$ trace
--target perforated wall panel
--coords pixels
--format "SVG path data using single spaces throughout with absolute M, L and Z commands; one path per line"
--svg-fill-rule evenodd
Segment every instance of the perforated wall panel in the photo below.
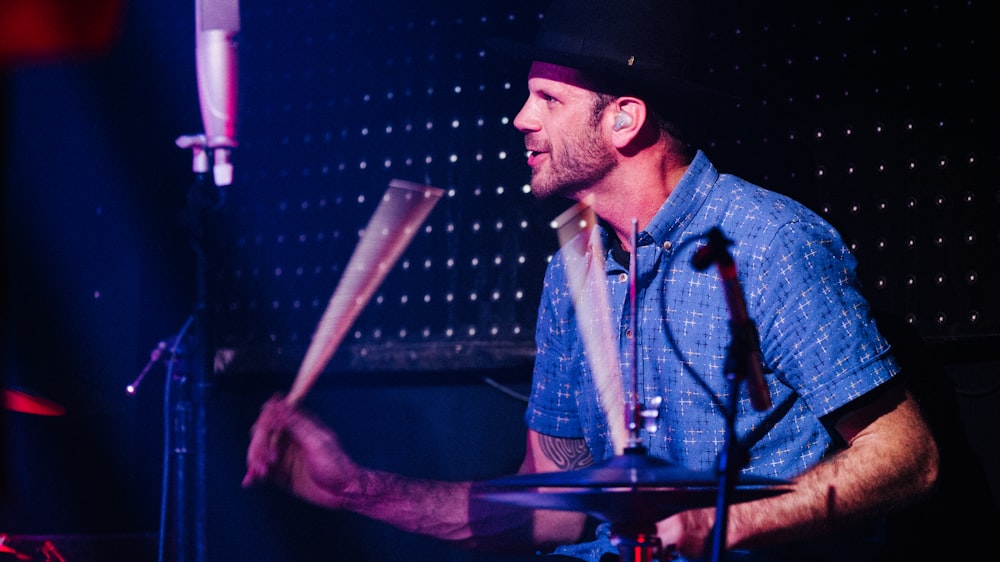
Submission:
M 487 36 L 530 38 L 541 9 L 534 3 L 510 2 L 471 6 L 464 2 L 437 2 L 430 8 L 405 3 L 313 2 L 274 3 L 244 1 L 241 40 L 241 126 L 236 179 L 213 226 L 207 281 L 211 337 L 228 374 L 246 370 L 295 371 L 363 228 L 392 177 L 443 187 L 447 192 L 352 328 L 330 368 L 341 370 L 454 370 L 528 364 L 532 358 L 534 321 L 544 267 L 557 245 L 548 223 L 568 202 L 537 202 L 527 191 L 521 138 L 510 123 L 524 99 L 526 64 L 500 59 L 484 46 Z M 697 71 L 703 81 L 741 97 L 726 128 L 710 128 L 705 149 L 721 168 L 801 200 L 838 227 L 859 258 L 861 279 L 875 308 L 907 323 L 927 339 L 990 339 L 998 334 L 997 273 L 999 188 L 991 173 L 997 166 L 995 91 L 986 84 L 996 43 L 983 29 L 984 7 L 980 3 L 842 2 L 823 10 L 802 2 L 783 12 L 743 2 L 734 10 L 714 12 L 702 37 L 704 58 Z

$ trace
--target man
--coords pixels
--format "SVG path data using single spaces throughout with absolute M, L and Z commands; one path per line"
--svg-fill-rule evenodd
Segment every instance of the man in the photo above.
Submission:
M 698 272 L 689 265 L 694 241 L 716 226 L 733 239 L 732 251 L 754 323 L 760 327 L 761 354 L 773 408 L 756 412 L 744 397 L 739 401 L 737 431 L 746 453 L 743 474 L 794 480 L 792 492 L 730 507 L 726 549 L 769 547 L 848 530 L 926 493 L 937 479 L 937 448 L 912 396 L 896 376 L 898 368 L 856 288 L 853 259 L 832 227 L 794 201 L 716 171 L 703 152 L 690 153 L 682 135 L 714 93 L 684 79 L 691 33 L 685 5 L 678 2 L 555 1 L 533 47 L 501 46 L 534 60 L 528 78 L 529 96 L 513 124 L 524 133 L 533 192 L 542 197 L 588 198 L 602 222 L 612 322 L 620 331 L 618 344 L 623 368 L 637 358 L 638 399 L 646 405 L 661 397 L 659 431 L 641 436 L 649 454 L 694 471 L 711 471 L 719 455 L 726 427 L 718 407 L 727 397 L 724 363 L 729 337 L 727 302 L 713 271 Z M 596 541 L 580 543 L 587 516 L 573 511 L 532 511 L 476 500 L 473 483 L 418 480 L 359 467 L 340 449 L 335 433 L 276 398 L 266 404 L 253 430 L 244 485 L 270 479 L 316 505 L 357 512 L 403 529 L 478 548 L 509 547 L 517 539 L 538 546 L 561 546 L 560 555 L 592 560 L 617 552 L 602 529 Z M 539 314 L 533 390 L 525 417 L 529 428 L 521 474 L 576 470 L 613 457 L 615 450 L 580 335 L 563 262 L 556 258 L 548 268 Z M 655 525 L 661 543 L 686 558 L 706 555 L 715 519 L 714 508 L 699 507 L 672 515 Z M 640 230 L 635 250 L 639 306 L 633 334 L 628 304 L 630 242 L 633 219 Z M 638 358 L 631 357 L 631 338 L 638 338 Z

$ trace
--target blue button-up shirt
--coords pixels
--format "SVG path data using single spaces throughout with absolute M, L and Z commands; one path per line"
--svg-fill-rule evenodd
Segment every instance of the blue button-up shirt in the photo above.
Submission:
M 650 454 L 693 470 L 712 471 L 724 442 L 726 424 L 720 407 L 729 401 L 725 365 L 730 340 L 730 313 L 716 268 L 696 271 L 690 259 L 708 231 L 718 226 L 728 238 L 750 317 L 759 329 L 762 355 L 774 408 L 764 413 L 752 409 L 745 386 L 738 401 L 737 436 L 751 443 L 745 474 L 789 479 L 810 467 L 827 453 L 833 441 L 819 419 L 890 379 L 898 370 L 887 343 L 878 332 L 857 284 L 854 259 L 832 226 L 794 200 L 717 171 L 700 151 L 680 182 L 638 238 L 636 271 L 637 301 L 636 334 L 630 334 L 628 267 L 611 258 L 612 233 L 603 232 L 611 324 L 617 332 L 617 344 L 625 396 L 631 398 L 631 337 L 638 337 L 636 370 L 640 403 L 649 404 L 660 396 L 659 430 L 641 435 Z M 564 438 L 584 438 L 597 462 L 614 454 L 607 417 L 601 409 L 567 283 L 565 265 L 559 253 L 547 268 L 536 333 L 537 350 L 531 398 L 525 415 L 528 426 L 541 433 Z M 776 421 L 767 417 L 775 410 L 781 414 Z

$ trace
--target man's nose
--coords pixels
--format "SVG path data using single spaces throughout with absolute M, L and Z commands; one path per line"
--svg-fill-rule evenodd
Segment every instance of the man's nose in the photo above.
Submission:
M 513 124 L 516 129 L 521 132 L 537 131 L 539 127 L 537 120 L 531 114 L 528 103 L 526 101 L 514 119 Z

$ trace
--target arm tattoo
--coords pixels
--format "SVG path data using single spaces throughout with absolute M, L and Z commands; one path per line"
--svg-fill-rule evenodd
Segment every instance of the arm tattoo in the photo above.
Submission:
M 545 457 L 553 462 L 562 470 L 571 470 L 592 465 L 594 462 L 583 439 L 570 439 L 558 438 L 545 435 L 539 435 L 539 445 Z

